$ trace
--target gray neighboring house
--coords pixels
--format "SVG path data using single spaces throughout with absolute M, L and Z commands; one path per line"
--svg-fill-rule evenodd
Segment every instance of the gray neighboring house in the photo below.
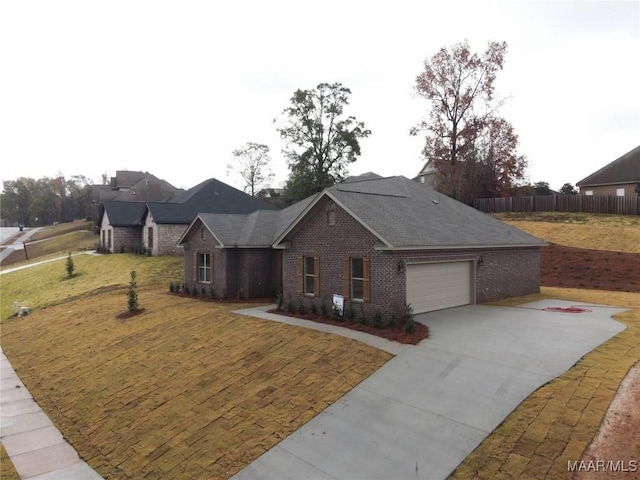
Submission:
M 633 196 L 640 195 L 640 145 L 575 184 L 579 187 L 581 195 Z
M 112 252 L 126 252 L 147 250 L 153 255 L 168 255 L 183 254 L 182 247 L 178 245 L 178 240 L 199 212 L 230 214 L 248 214 L 260 209 L 277 210 L 277 207 L 265 203 L 216 179 L 211 178 L 163 202 L 104 201 L 99 221 L 102 245 Z
M 540 247 L 547 243 L 405 177 L 378 178 L 371 176 L 364 180 L 336 185 L 279 212 L 258 212 L 248 215 L 231 216 L 199 214 L 178 242 L 185 248 L 185 286 L 206 290 L 214 288 L 234 296 L 241 287 L 248 297 L 282 291 L 286 302 L 331 306 L 335 295 L 341 296 L 347 309 L 353 309 L 371 319 L 378 312 L 387 317 L 393 313 L 400 318 L 408 302 L 417 313 L 539 292 L 540 274 Z

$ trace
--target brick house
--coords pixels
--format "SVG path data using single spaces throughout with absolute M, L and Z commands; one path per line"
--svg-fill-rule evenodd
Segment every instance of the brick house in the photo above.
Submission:
M 579 187 L 581 195 L 629 196 L 635 196 L 640 195 L 640 146 L 638 146 L 575 184 Z
M 103 201 L 99 221 L 101 232 L 101 245 L 112 252 L 128 252 L 148 249 L 152 255 L 169 255 L 182 254 L 182 247 L 178 245 L 178 241 L 189 225 L 200 212 L 227 214 L 248 214 L 260 209 L 277 210 L 276 206 L 266 203 L 213 178 L 207 180 L 184 192 L 163 202 Z
M 354 309 L 370 318 L 378 311 L 383 315 L 401 315 L 407 302 L 418 313 L 472 303 L 477 303 L 539 292 L 540 248 L 544 242 L 420 184 L 402 177 L 380 178 L 371 177 L 337 185 L 279 212 L 260 211 L 245 216 L 211 215 L 200 214 L 178 242 L 190 253 L 185 256 L 185 284 L 191 288 L 219 287 L 234 295 L 240 287 L 248 297 L 258 292 L 282 291 L 286 302 L 332 306 L 335 294 L 343 298 L 345 310 Z

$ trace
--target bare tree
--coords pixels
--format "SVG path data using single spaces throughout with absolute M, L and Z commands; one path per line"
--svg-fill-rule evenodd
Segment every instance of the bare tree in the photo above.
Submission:
M 245 145 L 233 151 L 234 163 L 227 164 L 227 173 L 232 172 L 239 174 L 244 183 L 243 190 L 250 193 L 253 197 L 260 188 L 268 186 L 273 181 L 274 175 L 269 166 L 271 159 L 268 146 L 248 141 Z

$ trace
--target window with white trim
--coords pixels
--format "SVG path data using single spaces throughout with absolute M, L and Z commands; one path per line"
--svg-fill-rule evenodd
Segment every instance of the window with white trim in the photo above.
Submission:
M 617 188 L 616 191 L 616 196 L 625 196 L 625 189 L 623 188 Z
M 197 281 L 200 283 L 211 283 L 212 279 L 211 271 L 212 271 L 211 265 L 212 257 L 211 253 L 197 253 Z
M 350 267 L 351 275 L 350 281 L 351 283 L 351 298 L 354 300 L 364 300 L 364 269 L 363 258 L 351 258 L 351 269 Z
M 586 190 L 585 193 L 586 196 L 593 196 L 593 191 L 591 190 Z
M 316 263 L 314 257 L 308 256 L 304 258 L 304 294 L 309 295 L 313 295 L 315 291 L 315 279 L 318 273 L 315 271 Z

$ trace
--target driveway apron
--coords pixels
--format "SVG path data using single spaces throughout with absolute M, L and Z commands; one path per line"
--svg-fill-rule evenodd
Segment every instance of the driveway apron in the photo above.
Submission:
M 471 305 L 417 316 L 417 320 L 429 326 L 431 337 L 417 346 L 402 350 L 393 359 L 338 401 L 241 471 L 233 478 L 237 480 L 250 479 L 444 479 L 533 391 L 570 368 L 583 356 L 624 329 L 624 325 L 610 317 L 625 310 L 595 305 L 580 305 L 581 314 L 556 310 L 571 307 L 571 302 L 544 300 L 519 307 L 502 307 Z

